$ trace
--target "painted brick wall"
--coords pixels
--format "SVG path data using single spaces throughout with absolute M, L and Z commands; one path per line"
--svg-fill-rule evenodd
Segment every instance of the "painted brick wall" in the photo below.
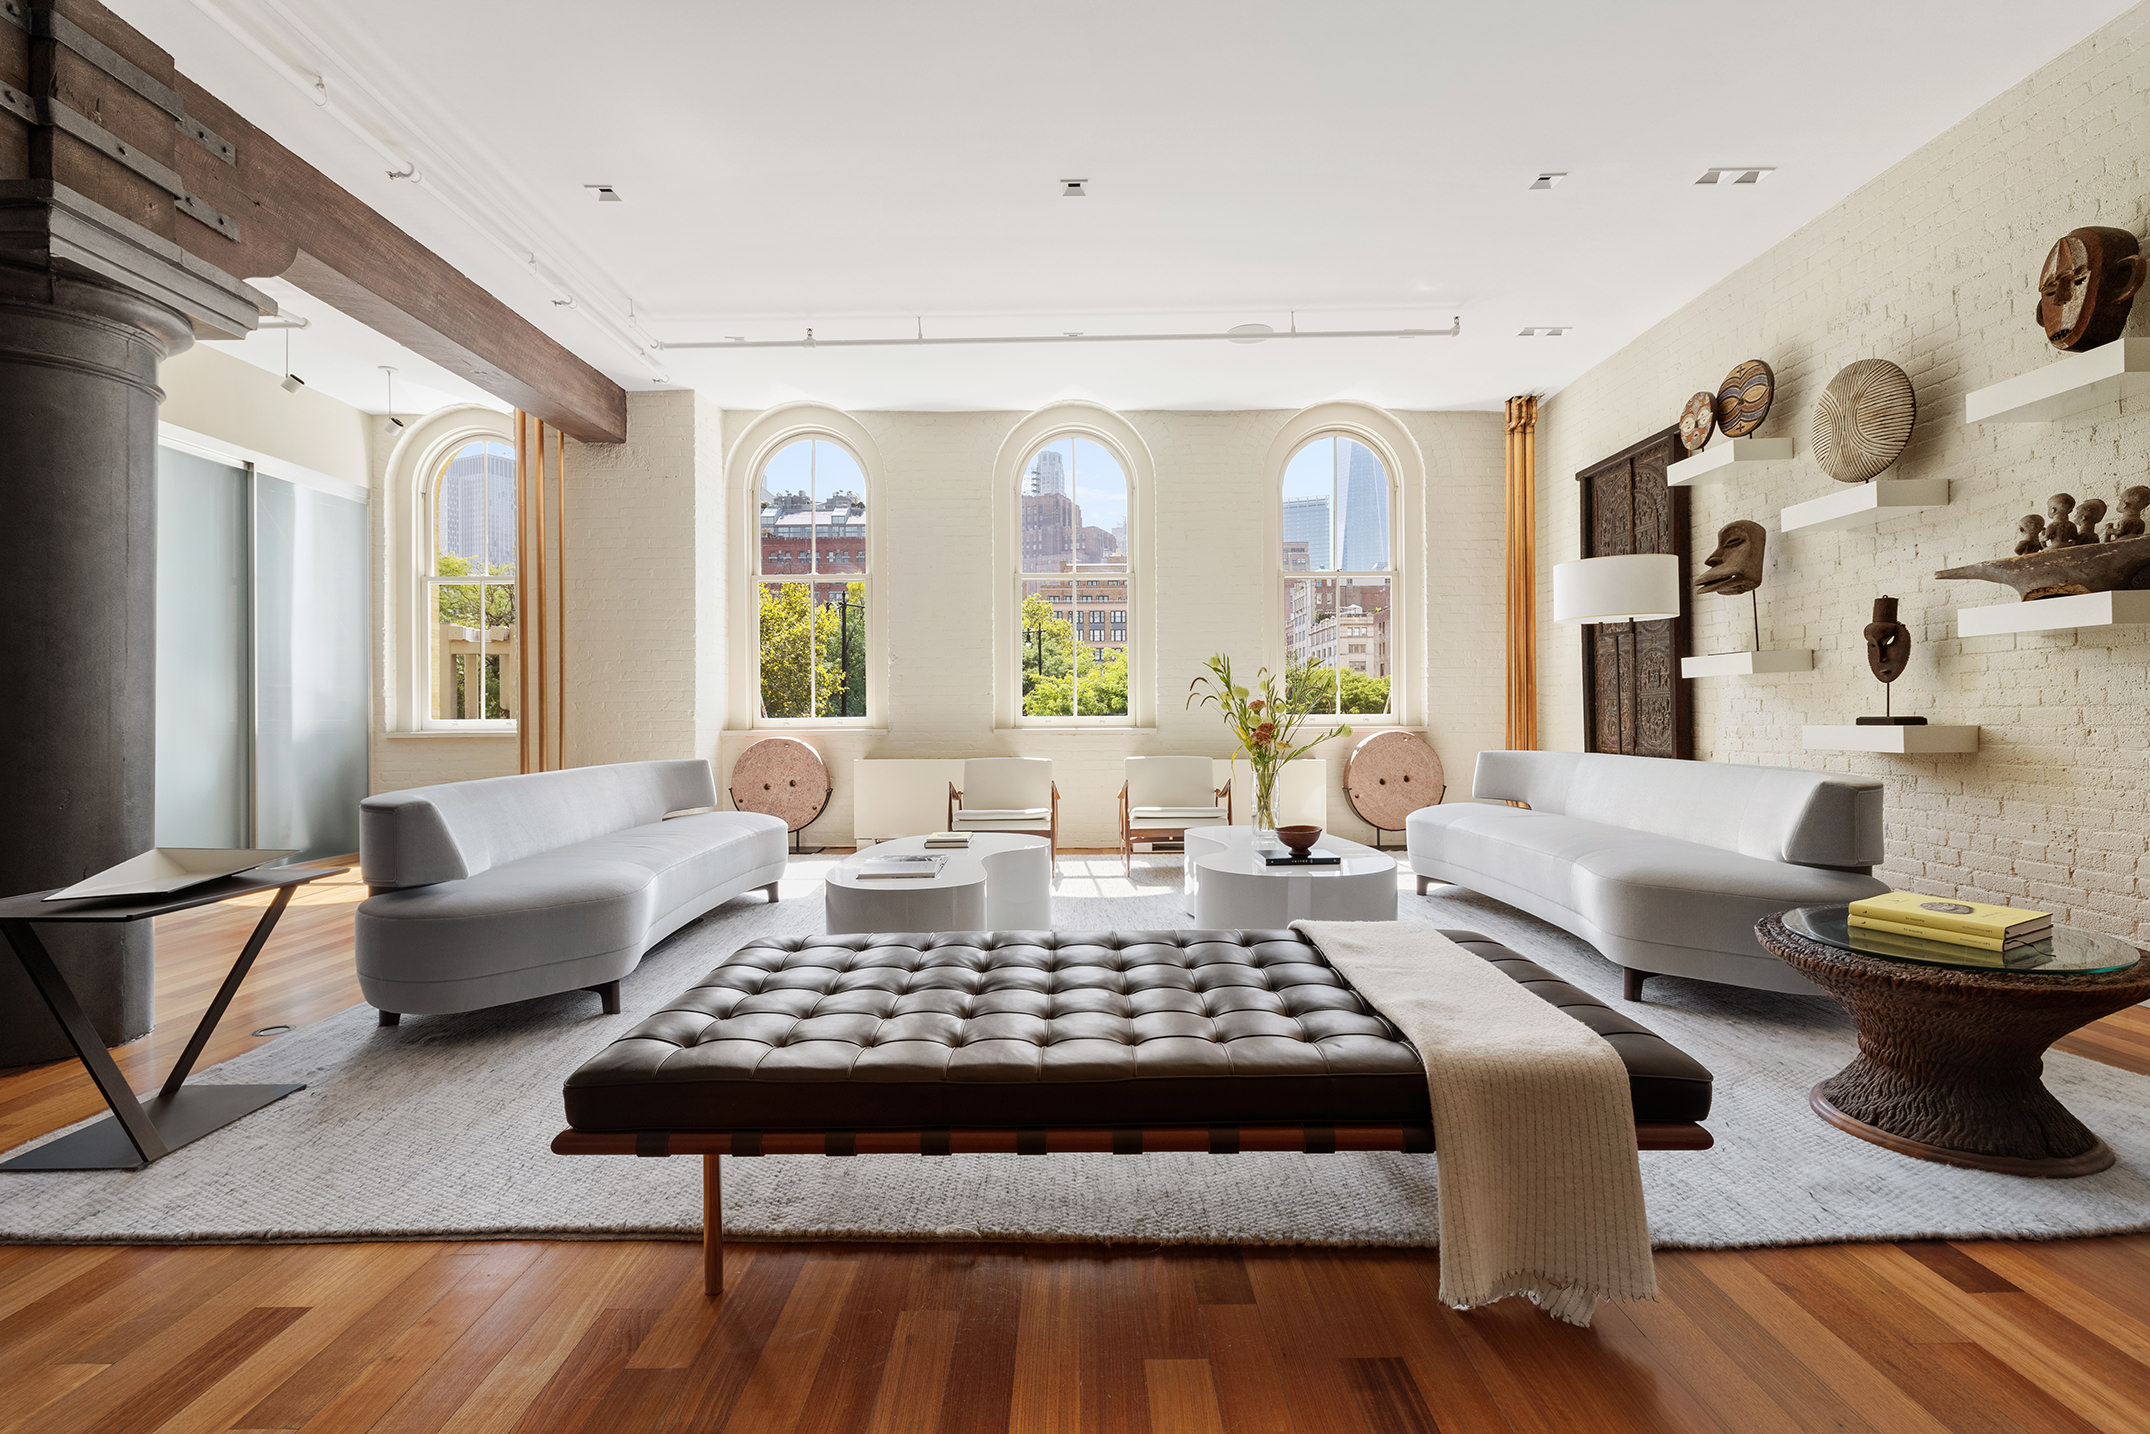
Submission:
M 1023 416 L 1011 413 L 859 413 L 883 461 L 876 519 L 886 525 L 884 603 L 889 635 L 889 696 L 885 731 L 805 733 L 836 774 L 837 792 L 807 839 L 839 843 L 849 840 L 848 764 L 853 758 L 1003 755 L 1050 756 L 1062 791 L 1064 841 L 1079 846 L 1116 845 L 1116 799 L 1126 755 L 1182 752 L 1230 755 L 1214 716 L 1184 711 L 1181 697 L 1203 658 L 1217 649 L 1255 659 L 1265 646 L 1266 596 L 1275 571 L 1265 547 L 1266 505 L 1274 501 L 1268 450 L 1290 415 L 1282 412 L 1155 412 L 1127 414 L 1156 463 L 1157 584 L 1155 601 L 1134 619 L 1151 630 L 1158 692 L 1156 729 L 1081 733 L 994 729 L 992 486 L 1000 446 Z M 1475 751 L 1501 742 L 1501 418 L 1484 412 L 1397 414 L 1420 446 L 1427 465 L 1430 548 L 1416 557 L 1427 564 L 1429 613 L 1415 636 L 1428 648 L 1416 668 L 1428 687 L 1429 735 L 1450 769 L 1452 796 L 1464 796 Z M 1371 835 L 1350 812 L 1339 785 L 1346 743 L 1332 744 L 1330 822 L 1341 832 Z M 757 734 L 734 723 L 711 753 L 721 774 Z M 727 414 L 726 433 L 737 435 L 756 415 Z
M 1795 437 L 1795 462 L 1694 492 L 1692 542 L 1699 563 L 1724 521 L 1751 517 L 1771 529 L 1772 569 L 1760 595 L 1764 646 L 1816 649 L 1815 672 L 1695 682 L 1697 757 L 1874 774 L 1887 782 L 1888 880 L 1928 892 L 2034 903 L 2082 924 L 2150 940 L 2143 885 L 2150 868 L 2150 725 L 2144 709 L 2150 633 L 2127 628 L 1964 641 L 1953 636 L 1956 607 L 2014 600 L 1999 586 L 1936 580 L 1934 570 L 2011 551 L 2015 520 L 2057 491 L 2112 500 L 2120 488 L 2150 479 L 2150 403 L 2140 399 L 2051 424 L 1966 426 L 1964 394 L 2052 361 L 2034 314 L 2037 272 L 2049 244 L 2068 228 L 2095 223 L 2145 231 L 2150 198 L 2150 10 L 2138 8 L 2011 89 L 1551 398 L 1541 425 L 1541 576 L 1578 553 L 1577 470 L 1674 421 L 1685 399 L 1752 355 L 1772 364 L 1779 388 L 1764 434 Z M 1777 510 L 1835 488 L 1807 453 L 1805 423 L 1821 387 L 1844 365 L 1871 356 L 1901 364 L 1916 385 L 1920 419 L 1893 477 L 1949 479 L 1951 504 L 1860 531 L 1779 534 Z M 1896 685 L 1896 710 L 1984 728 L 1974 755 L 1916 758 L 1802 752 L 1802 723 L 1845 723 L 1882 705 L 1859 638 L 1875 595 L 1896 594 L 1916 642 L 1911 668 Z M 1541 636 L 1541 724 L 1548 747 L 1581 746 L 1579 639 L 1548 622 Z M 1696 652 L 1745 647 L 1745 600 L 1694 598 Z M 2141 302 L 2128 333 L 2150 334 L 2150 302 Z

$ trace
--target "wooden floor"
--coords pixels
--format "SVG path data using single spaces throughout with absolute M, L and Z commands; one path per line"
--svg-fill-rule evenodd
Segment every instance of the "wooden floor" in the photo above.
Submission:
M 730 1245 L 724 1299 L 700 1296 L 698 1245 L 650 1242 L 472 1243 L 220 1248 L 0 1247 L 0 1434 L 87 1431 L 855 1431 L 1516 1431 L 1876 1431 L 2150 1431 L 2150 1236 L 2052 1243 L 1912 1243 L 1659 1256 L 1660 1301 L 1606 1308 L 1591 1331 L 1559 1326 L 1515 1302 L 1461 1316 L 1438 1305 L 1436 1258 L 1420 1252 L 911 1245 Z M 302 892 L 204 1062 L 259 1044 L 248 1032 L 271 1023 L 303 1024 L 352 1004 L 350 910 L 361 892 L 349 879 Z M 119 1053 L 138 1089 L 178 1050 L 254 914 L 217 907 L 160 922 L 158 1034 Z M 0 1147 L 37 1135 L 100 1108 L 79 1066 L 61 1065 L 0 1077 Z M 2138 1008 L 2085 1031 L 2070 1048 L 2137 1071 L 2150 1071 L 2150 1014 Z

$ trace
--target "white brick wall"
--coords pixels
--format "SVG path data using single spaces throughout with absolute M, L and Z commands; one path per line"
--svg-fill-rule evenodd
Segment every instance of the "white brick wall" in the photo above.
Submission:
M 2150 11 L 2139 8 L 2032 75 L 1548 400 L 1540 431 L 1541 613 L 1551 564 L 1577 556 L 1577 470 L 1674 421 L 1685 399 L 1752 355 L 1774 366 L 1778 393 L 1764 435 L 1793 435 L 1801 456 L 1764 476 L 1697 488 L 1691 514 L 1696 569 L 1724 521 L 1751 517 L 1771 529 L 1772 570 L 1760 594 L 1765 646 L 1816 648 L 1816 672 L 1694 683 L 1697 757 L 1878 774 L 1888 785 L 1888 880 L 1936 893 L 2030 902 L 2082 924 L 2150 940 L 2143 882 L 2150 868 L 2150 724 L 2144 708 L 2150 633 L 2128 629 L 1964 641 L 1953 636 L 1955 608 L 2014 599 L 1997 585 L 1936 580 L 1934 570 L 2011 551 L 2015 520 L 2056 491 L 2111 501 L 2122 487 L 2150 480 L 2150 403 L 2139 400 L 2054 424 L 1965 426 L 1964 393 L 2051 361 L 2034 313 L 2038 268 L 2051 241 L 2070 228 L 2095 223 L 2145 231 L 2150 196 Z M 1950 506 L 1842 534 L 1777 534 L 1779 508 L 1835 489 L 1807 454 L 1805 423 L 1820 389 L 1841 366 L 1869 356 L 1893 360 L 1913 378 L 1920 410 L 1911 445 L 1891 476 L 1950 480 Z M 1882 705 L 1859 638 L 1874 596 L 1896 594 L 1916 642 L 1911 668 L 1896 685 L 1895 710 L 1984 727 L 1980 752 L 1956 757 L 1843 756 L 1800 751 L 1801 724 L 1849 721 Z M 1547 746 L 1581 746 L 1580 650 L 1574 630 L 1547 625 L 1541 633 L 1541 725 Z M 1745 647 L 1745 600 L 1695 598 L 1695 651 Z M 2141 301 L 2128 333 L 2150 333 L 2150 301 Z

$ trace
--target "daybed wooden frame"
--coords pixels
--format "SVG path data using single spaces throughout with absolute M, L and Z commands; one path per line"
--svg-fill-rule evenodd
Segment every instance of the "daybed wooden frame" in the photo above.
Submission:
M 956 1128 L 798 1132 L 588 1132 L 566 1129 L 552 1141 L 552 1152 L 565 1155 L 701 1156 L 703 1161 L 703 1274 L 705 1295 L 718 1296 L 723 1292 L 720 1156 L 905 1154 L 935 1156 L 974 1153 L 1056 1154 L 1065 1153 L 1139 1154 L 1165 1152 L 1225 1154 L 1266 1151 L 1326 1154 L 1347 1151 L 1432 1152 L 1435 1148 L 1432 1128 L 1420 1125 L 1223 1125 L 1219 1126 Z M 1714 1138 L 1699 1122 L 1636 1124 L 1638 1149 L 1699 1151 L 1711 1148 Z

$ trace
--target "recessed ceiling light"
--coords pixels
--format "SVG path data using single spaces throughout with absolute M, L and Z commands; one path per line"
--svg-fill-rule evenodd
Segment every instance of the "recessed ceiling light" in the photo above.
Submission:
M 1087 197 L 1087 179 L 1065 179 L 1061 181 L 1062 187 L 1062 197 Z
M 1730 166 L 1709 168 L 1694 183 L 1713 186 L 1723 183 L 1751 185 L 1759 183 L 1775 172 L 1775 166 Z
M 1229 341 L 1240 344 L 1250 344 L 1262 342 L 1266 337 L 1275 333 L 1273 326 L 1263 323 L 1250 323 L 1235 326 L 1228 331 Z
M 1523 337 L 1557 337 L 1564 336 L 1572 326 L 1527 326 L 1520 330 L 1518 336 Z
M 613 186 L 606 184 L 587 184 L 583 186 L 599 202 L 623 202 L 620 195 L 616 191 Z
M 1567 171 L 1549 171 L 1539 173 L 1534 181 L 1528 187 L 1533 190 L 1550 190 L 1567 177 Z

